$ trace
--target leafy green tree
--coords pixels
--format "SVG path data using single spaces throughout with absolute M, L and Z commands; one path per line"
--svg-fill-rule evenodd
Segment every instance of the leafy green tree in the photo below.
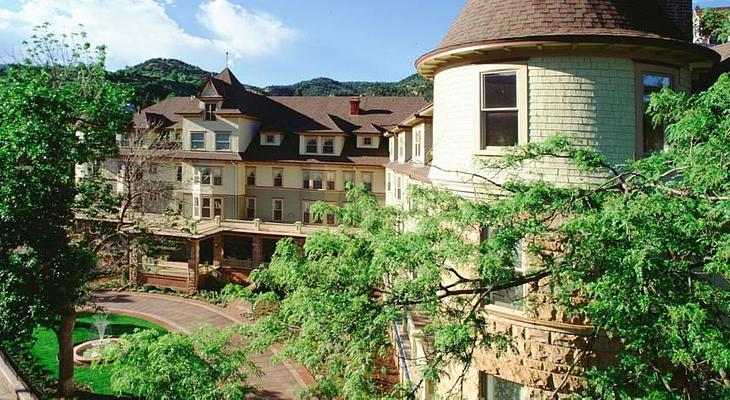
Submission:
M 123 336 L 121 343 L 105 351 L 104 360 L 111 363 L 112 374 L 111 379 L 112 388 L 120 394 L 131 394 L 146 399 L 192 399 L 206 400 L 221 399 L 232 400 L 245 399 L 247 395 L 254 392 L 254 388 L 246 383 L 249 377 L 258 373 L 256 366 L 248 360 L 241 347 L 232 343 L 234 336 L 231 330 L 218 330 L 209 328 L 190 335 L 149 330 Z
M 570 159 L 581 171 L 606 177 L 602 184 L 590 186 L 556 186 L 546 182 L 514 179 L 500 185 L 484 176 L 474 176 L 486 186 L 481 200 L 475 201 L 436 189 L 411 188 L 414 208 L 408 212 L 379 207 L 374 199 L 359 189 L 349 193 L 348 203 L 338 210 L 321 204 L 314 213 L 336 212 L 343 225 L 339 230 L 311 235 L 301 251 L 290 241 L 281 241 L 269 266 L 252 275 L 261 292 L 253 298 L 259 319 L 251 326 L 254 348 L 265 349 L 277 342 L 283 346 L 279 356 L 304 364 L 320 378 L 312 391 L 323 398 L 405 397 L 407 388 L 385 393 L 375 380 L 379 358 L 389 351 L 391 322 L 408 311 L 426 316 L 429 322 L 425 329 L 432 343 L 424 373 L 427 378 L 438 379 L 445 366 L 456 362 L 469 366 L 477 348 L 506 349 L 509 339 L 487 329 L 488 314 L 480 305 L 492 292 L 525 284 L 541 285 L 540 295 L 571 314 L 588 316 L 597 335 L 604 335 L 623 346 L 613 367 L 586 371 L 586 398 L 730 399 L 730 134 L 730 77 L 724 75 L 710 90 L 692 97 L 667 90 L 653 97 L 650 109 L 656 124 L 667 124 L 667 149 L 638 160 L 612 166 L 597 152 L 575 146 L 559 136 L 545 142 L 517 148 L 484 167 L 515 171 L 536 160 L 550 158 Z M 524 275 L 515 272 L 515 249 L 519 244 L 533 261 Z M 464 239 L 470 234 L 488 228 L 492 233 L 481 241 Z
M 87 301 L 86 284 L 90 278 L 95 261 L 94 255 L 73 238 L 74 215 L 77 190 L 75 183 L 75 167 L 79 164 L 103 160 L 116 152 L 115 133 L 129 131 L 132 116 L 127 106 L 127 91 L 105 79 L 104 48 L 93 48 L 85 42 L 84 34 L 59 37 L 48 32 L 49 25 L 38 27 L 38 34 L 31 37 L 23 64 L 11 67 L 0 83 L 0 335 L 3 342 L 29 340 L 33 330 L 38 324 L 54 329 L 59 340 L 59 396 L 70 396 L 73 392 L 73 344 L 72 333 L 76 316 L 75 307 Z
M 730 13 L 724 10 L 720 11 L 709 8 L 703 10 L 700 19 L 700 35 L 709 38 L 711 43 L 726 43 L 730 38 Z

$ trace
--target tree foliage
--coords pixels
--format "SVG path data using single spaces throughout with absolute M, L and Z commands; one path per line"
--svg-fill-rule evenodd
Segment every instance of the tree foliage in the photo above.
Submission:
M 75 306 L 85 303 L 87 297 L 85 288 L 94 264 L 94 255 L 71 237 L 74 220 L 74 204 L 77 193 L 75 182 L 75 165 L 104 159 L 116 152 L 115 133 L 130 129 L 131 114 L 127 107 L 127 91 L 105 79 L 104 50 L 83 43 L 83 34 L 59 37 L 47 32 L 49 26 L 42 26 L 27 44 L 26 60 L 23 65 L 11 67 L 0 83 L 0 337 L 3 342 L 28 338 L 37 323 L 70 335 L 68 323 L 63 330 L 59 324 L 63 318 L 72 323 Z
M 183 399 L 216 400 L 221 399 L 232 400 L 245 399 L 247 395 L 254 392 L 254 388 L 246 382 L 249 377 L 258 374 L 258 370 L 247 358 L 244 352 L 233 341 L 233 331 L 207 328 L 190 335 L 146 330 L 123 336 L 120 344 L 112 346 L 104 353 L 104 362 L 111 362 L 112 375 L 111 380 L 112 388 L 120 394 L 132 394 L 140 398 L 168 400 Z
M 474 175 L 486 188 L 476 202 L 438 189 L 411 188 L 413 208 L 407 212 L 377 206 L 375 199 L 359 190 L 348 193 L 348 204 L 334 210 L 344 225 L 338 230 L 312 235 L 301 250 L 290 241 L 281 242 L 270 265 L 253 276 L 261 291 L 254 299 L 260 316 L 252 328 L 259 349 L 282 342 L 280 355 L 302 363 L 318 376 L 316 391 L 322 398 L 363 398 L 407 395 L 402 391 L 384 393 L 373 378 L 379 357 L 389 351 L 391 322 L 408 312 L 425 316 L 429 322 L 425 328 L 432 346 L 423 369 L 425 376 L 436 380 L 450 363 L 469 365 L 478 349 L 490 348 L 499 351 L 509 346 L 509 339 L 487 329 L 488 313 L 481 305 L 494 291 L 526 284 L 540 288 L 538 297 L 528 296 L 526 309 L 531 311 L 530 301 L 548 301 L 571 315 L 588 317 L 597 336 L 604 336 L 622 346 L 613 367 L 587 370 L 587 398 L 728 398 L 730 394 L 730 289 L 730 77 L 722 76 L 710 90 L 692 97 L 666 90 L 652 98 L 650 109 L 656 124 L 667 124 L 667 148 L 639 160 L 611 166 L 598 152 L 575 146 L 559 136 L 545 142 L 516 148 L 498 161 L 484 165 L 485 169 L 519 170 L 539 159 L 567 158 L 584 172 L 606 177 L 601 184 L 586 186 L 556 186 L 546 182 L 514 179 L 504 183 L 493 182 L 484 176 Z M 518 245 L 532 262 L 524 275 L 514 271 Z M 476 232 L 488 226 L 491 233 L 484 241 L 474 240 Z M 317 212 L 334 211 L 322 204 Z
M 711 43 L 726 43 L 730 38 L 730 13 L 725 10 L 717 10 L 710 8 L 703 9 L 700 18 L 700 35 L 709 38 Z

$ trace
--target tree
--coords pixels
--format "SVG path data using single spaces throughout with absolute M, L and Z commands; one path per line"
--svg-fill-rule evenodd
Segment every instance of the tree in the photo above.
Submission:
M 389 350 L 391 322 L 404 313 L 419 313 L 427 317 L 431 347 L 423 375 L 437 380 L 445 366 L 455 362 L 469 366 L 477 348 L 505 349 L 508 339 L 487 329 L 487 313 L 480 305 L 493 292 L 526 284 L 540 286 L 539 295 L 569 313 L 588 316 L 596 332 L 620 343 L 623 348 L 612 368 L 588 370 L 584 377 L 590 381 L 585 398 L 728 398 L 730 394 L 730 206 L 730 77 L 724 75 L 706 92 L 691 97 L 666 90 L 652 98 L 650 109 L 656 124 L 667 124 L 667 149 L 635 161 L 611 166 L 599 152 L 574 146 L 562 137 L 515 148 L 499 160 L 483 166 L 487 169 L 519 170 L 527 163 L 546 158 L 569 159 L 584 172 L 606 176 L 604 183 L 593 186 L 556 186 L 545 182 L 514 179 L 500 184 L 478 174 L 473 177 L 484 189 L 479 200 L 471 200 L 437 189 L 411 188 L 414 208 L 408 212 L 379 207 L 373 198 L 360 191 L 349 192 L 348 203 L 334 210 L 322 204 L 315 213 L 336 212 L 343 225 L 339 230 L 311 235 L 301 251 L 290 241 L 281 241 L 269 266 L 252 275 L 260 291 L 253 300 L 260 317 L 251 327 L 255 348 L 264 349 L 277 342 L 283 346 L 279 355 L 305 365 L 319 377 L 315 390 L 323 398 L 366 398 L 387 395 L 404 397 L 408 391 L 382 392 L 373 378 L 378 358 Z M 534 262 L 523 275 L 515 271 L 516 246 L 520 246 Z M 483 241 L 464 240 L 471 234 L 489 228 Z
M 203 400 L 223 399 L 232 400 L 245 399 L 247 395 L 254 392 L 254 388 L 247 383 L 248 378 L 259 373 L 255 365 L 248 360 L 241 347 L 232 342 L 234 336 L 232 330 L 219 330 L 207 328 L 190 335 L 149 330 L 123 336 L 121 343 L 105 351 L 104 362 L 111 362 L 111 387 L 120 394 L 132 394 L 143 399 L 198 399 Z
M 726 43 L 730 37 L 730 14 L 726 11 L 720 11 L 710 8 L 706 9 L 703 9 L 700 18 L 700 34 L 701 36 L 709 39 L 710 43 Z
M 72 229 L 74 225 L 74 203 L 78 193 L 75 183 L 75 166 L 80 164 L 103 160 L 116 153 L 115 133 L 130 130 L 131 113 L 127 105 L 128 93 L 122 88 L 105 80 L 104 47 L 93 48 L 86 42 L 83 34 L 58 37 L 50 33 L 48 24 L 40 27 L 27 45 L 26 58 L 22 64 L 11 68 L 0 84 L 0 293 L 0 336 L 4 342 L 27 340 L 37 324 L 55 329 L 59 343 L 59 396 L 70 396 L 73 392 L 73 343 L 72 335 L 76 314 L 75 307 L 87 301 L 86 286 L 95 263 L 94 255 L 81 244 L 72 241 Z

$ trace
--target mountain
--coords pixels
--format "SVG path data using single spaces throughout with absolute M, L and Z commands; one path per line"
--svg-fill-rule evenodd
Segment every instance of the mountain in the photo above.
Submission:
M 110 79 L 128 84 L 134 90 L 134 102 L 140 107 L 145 107 L 163 99 L 174 96 L 187 96 L 197 94 L 207 78 L 216 74 L 178 60 L 155 58 L 134 66 L 110 73 Z M 298 95 L 317 96 L 347 96 L 351 95 L 380 96 L 422 96 L 431 101 L 433 86 L 431 81 L 415 74 L 397 82 L 341 82 L 327 78 L 318 78 L 289 85 L 277 85 L 260 88 L 247 85 L 247 89 L 262 94 L 274 96 L 294 96 Z

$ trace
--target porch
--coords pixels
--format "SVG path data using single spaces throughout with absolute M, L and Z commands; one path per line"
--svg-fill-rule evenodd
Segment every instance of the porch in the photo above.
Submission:
M 138 254 L 138 264 L 130 269 L 130 279 L 138 284 L 150 285 L 193 293 L 201 289 L 214 288 L 230 283 L 248 284 L 250 273 L 262 264 L 270 261 L 275 251 L 277 242 L 282 238 L 291 237 L 302 246 L 307 234 L 323 228 L 319 226 L 311 226 L 299 224 L 287 224 L 267 223 L 256 220 L 252 221 L 229 221 L 211 220 L 198 222 L 190 229 L 190 233 L 170 230 L 156 232 L 161 236 L 166 237 L 171 245 L 165 250 L 165 256 L 158 259 L 151 259 Z

